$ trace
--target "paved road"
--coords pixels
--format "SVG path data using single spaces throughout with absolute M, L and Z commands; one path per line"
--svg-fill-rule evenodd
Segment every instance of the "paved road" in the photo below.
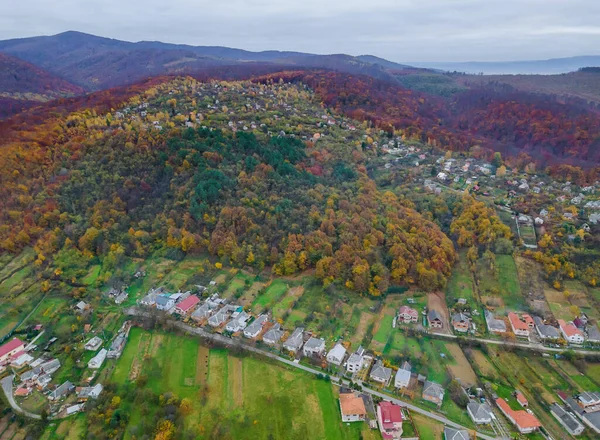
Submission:
M 323 372 L 279 356 L 272 353 L 247 344 L 240 339 L 235 339 L 208 332 L 201 328 L 191 326 L 179 321 L 169 321 L 169 323 L 186 333 L 197 335 L 207 339 L 213 340 L 230 347 L 234 346 L 283 363 L 315 375 L 322 375 Z M 452 427 L 460 429 L 469 429 L 433 412 L 423 409 L 405 401 L 390 396 L 369 388 L 362 383 L 364 392 L 393 402 L 397 404 L 408 408 L 412 411 L 426 416 Z M 126 314 L 134 316 L 149 316 L 150 314 L 132 307 L 126 310 Z M 498 438 L 476 432 L 478 437 L 487 440 L 495 440 Z M 337 378 L 332 378 L 333 382 L 339 384 L 340 380 Z M 348 385 L 349 381 L 345 380 L 341 380 L 342 384 Z
M 478 342 L 482 342 L 488 344 L 508 346 L 530 350 L 547 352 L 560 353 L 570 350 L 574 351 L 574 352 L 586 355 L 600 355 L 600 351 L 596 350 L 587 350 L 571 347 L 564 347 L 558 348 L 548 347 L 538 343 L 512 342 L 507 341 L 490 339 L 469 337 L 461 336 L 462 339 Z M 427 335 L 444 339 L 459 339 L 457 335 L 428 332 Z
M 41 420 L 41 415 L 32 413 L 24 410 L 18 406 L 14 399 L 13 394 L 13 383 L 14 375 L 3 378 L 0 382 L 3 390 L 9 403 L 14 410 L 19 413 L 30 418 Z

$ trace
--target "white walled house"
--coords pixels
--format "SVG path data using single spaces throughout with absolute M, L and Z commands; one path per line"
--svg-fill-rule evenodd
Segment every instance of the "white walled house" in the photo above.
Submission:
M 342 364 L 346 354 L 346 349 L 342 344 L 338 343 L 328 353 L 326 358 L 328 363 L 338 366 Z

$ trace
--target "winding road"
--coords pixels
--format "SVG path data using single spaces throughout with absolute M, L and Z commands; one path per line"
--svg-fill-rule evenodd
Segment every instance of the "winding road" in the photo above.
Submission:
M 10 375 L 0 380 L 0 383 L 8 401 L 12 408 L 17 412 L 27 417 L 34 419 L 40 420 L 42 419 L 41 415 L 32 413 L 28 411 L 21 409 L 15 401 L 13 395 L 13 385 L 14 375 Z

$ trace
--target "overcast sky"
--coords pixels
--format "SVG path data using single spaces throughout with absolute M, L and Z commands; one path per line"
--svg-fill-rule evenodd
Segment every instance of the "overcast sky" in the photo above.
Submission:
M 372 54 L 399 62 L 422 61 L 477 61 L 541 59 L 571 56 L 600 54 L 600 0 L 215 0 L 0 0 L 0 39 L 56 34 L 70 29 L 129 41 L 150 40 L 197 45 L 219 45 L 254 50 L 276 49 L 324 53 Z

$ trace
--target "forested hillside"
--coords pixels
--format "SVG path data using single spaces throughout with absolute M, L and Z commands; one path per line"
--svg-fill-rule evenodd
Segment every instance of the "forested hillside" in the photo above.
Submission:
M 438 147 L 455 151 L 472 151 L 473 147 L 482 148 L 490 159 L 493 151 L 501 151 L 507 156 L 517 157 L 521 153 L 527 153 L 542 166 L 565 162 L 588 168 L 600 162 L 600 115 L 588 108 L 557 102 L 554 98 L 519 92 L 510 87 L 481 87 L 450 93 L 447 98 L 425 94 L 417 90 L 411 90 L 390 82 L 364 76 L 353 76 L 332 72 L 298 72 L 273 73 L 269 78 L 303 82 L 311 86 L 322 98 L 326 104 L 356 119 L 369 121 L 386 131 L 400 130 L 406 138 L 412 138 Z
M 328 111 L 306 86 L 280 83 L 220 82 L 201 83 L 189 78 L 159 83 L 103 114 L 84 108 L 38 126 L 36 133 L 22 126 L 12 136 L 13 142 L 2 146 L 0 245 L 4 252 L 15 252 L 34 243 L 38 257 L 36 264 L 45 279 L 45 286 L 76 279 L 78 273 L 72 262 L 80 261 L 83 269 L 91 260 L 99 259 L 117 275 L 120 260 L 126 256 L 143 258 L 158 250 L 176 254 L 208 252 L 235 266 L 263 267 L 272 265 L 275 273 L 285 275 L 313 267 L 323 283 L 340 282 L 357 291 L 380 295 L 391 283 L 416 284 L 426 289 L 443 288 L 455 257 L 453 244 L 434 223 L 425 220 L 407 202 L 390 192 L 381 193 L 366 173 L 365 162 L 377 152 L 379 132 Z

